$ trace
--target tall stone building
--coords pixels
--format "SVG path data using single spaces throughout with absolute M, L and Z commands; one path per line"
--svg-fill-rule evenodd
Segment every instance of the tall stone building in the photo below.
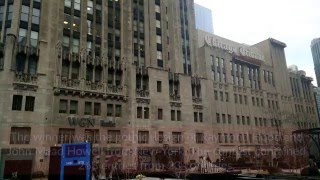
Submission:
M 264 151 L 266 158 L 276 157 L 279 150 L 279 135 L 290 134 L 291 130 L 317 126 L 314 99 L 311 95 L 311 79 L 300 73 L 288 71 L 284 53 L 285 44 L 274 39 L 268 39 L 252 46 L 243 45 L 211 34 L 195 30 L 193 0 L 55 0 L 5 0 L 0 2 L 0 112 L 1 178 L 11 177 L 11 172 L 18 171 L 18 177 L 29 178 L 32 172 L 43 171 L 46 176 L 49 172 L 57 173 L 55 168 L 59 163 L 52 153 L 64 143 L 91 142 L 96 153 L 108 159 L 116 156 L 120 169 L 161 169 L 172 161 L 179 163 L 197 162 L 200 156 L 209 155 L 211 159 L 234 161 L 241 157 L 249 161 L 259 152 Z M 305 115 L 299 121 L 292 117 L 297 113 Z M 171 151 L 169 156 L 158 156 L 156 152 L 160 154 L 166 151 Z
M 311 50 L 314 64 L 314 68 L 316 76 L 318 87 L 320 84 L 320 38 L 315 38 L 317 39 L 313 39 L 311 43 Z

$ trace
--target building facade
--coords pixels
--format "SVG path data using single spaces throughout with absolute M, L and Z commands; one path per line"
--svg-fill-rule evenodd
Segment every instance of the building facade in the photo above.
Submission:
M 117 163 L 121 169 L 136 169 L 149 170 L 162 169 L 172 161 L 182 164 L 198 161 L 200 156 L 209 155 L 211 159 L 232 162 L 242 157 L 249 161 L 259 152 L 265 152 L 266 159 L 277 156 L 279 149 L 279 136 L 291 134 L 292 130 L 304 127 L 314 127 L 318 125 L 314 97 L 312 96 L 311 79 L 300 73 L 288 71 L 284 53 L 285 44 L 274 39 L 268 39 L 252 46 L 248 46 L 201 31 L 196 31 L 195 25 L 193 1 L 185 0 L 61 0 L 51 1 L 29 0 L 6 0 L 0 2 L 1 45 L 0 50 L 0 118 L 1 178 L 11 177 L 11 173 L 17 171 L 19 176 L 30 177 L 31 172 L 43 171 L 46 176 L 51 172 L 56 173 L 57 162 L 52 153 L 64 143 L 91 142 L 96 155 L 105 157 L 106 161 L 112 157 L 117 157 Z M 154 151 L 162 153 L 166 150 L 170 151 L 170 156 L 158 156 Z M 300 121 L 292 117 L 297 114 L 303 114 Z M 291 145 L 289 140 L 286 145 Z
M 195 3 L 194 5 L 195 13 L 195 19 L 196 29 L 197 29 L 208 32 L 213 34 L 214 33 L 213 22 L 212 11 L 209 9 L 205 7 Z
M 317 39 L 313 39 L 311 43 L 311 50 L 314 63 L 314 67 L 317 81 L 318 87 L 320 84 L 320 38 L 315 38 Z

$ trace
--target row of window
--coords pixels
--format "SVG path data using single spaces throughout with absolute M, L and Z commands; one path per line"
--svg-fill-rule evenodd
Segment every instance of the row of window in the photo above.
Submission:
M 269 84 L 275 86 L 274 77 L 273 76 L 273 72 L 265 70 L 263 70 L 264 82 Z
M 237 136 L 231 133 L 232 134 L 224 133 L 218 133 L 218 142 L 221 143 L 234 143 L 236 139 L 239 143 L 249 143 L 251 144 L 255 142 L 259 144 L 268 144 L 272 142 L 276 142 L 279 141 L 279 135 L 272 135 L 258 134 L 255 136 L 254 136 L 251 134 L 240 134 Z
M 295 112 L 303 113 L 305 110 L 304 111 L 304 106 L 299 104 L 295 104 Z M 315 110 L 314 107 L 306 106 L 306 112 L 310 114 L 315 114 Z
M 220 123 L 224 124 L 232 124 L 232 115 L 228 114 L 224 114 L 216 113 L 216 121 L 219 125 Z M 237 125 L 251 125 L 251 120 L 249 116 L 243 116 L 237 115 L 236 117 L 237 121 Z M 262 118 L 254 117 L 255 126 L 263 126 L 267 127 L 268 125 L 267 120 L 266 118 Z M 271 119 L 271 127 L 281 125 L 281 121 L 278 121 Z
M 301 128 L 306 128 L 304 129 L 309 128 L 316 128 L 317 126 L 317 124 L 315 123 L 302 122 L 298 121 L 297 123 L 300 129 Z
M 64 114 L 78 114 L 78 101 L 76 100 L 72 100 L 60 99 L 59 108 L 59 113 Z M 90 115 L 101 116 L 102 111 L 101 103 L 95 102 L 91 102 L 85 101 L 84 106 L 84 114 L 82 115 Z M 109 117 L 121 117 L 122 115 L 122 106 L 119 104 L 107 104 L 107 114 L 105 114 Z
M 229 102 L 229 93 L 227 92 L 219 91 L 219 93 L 216 89 L 214 92 L 214 98 L 216 101 L 220 101 L 222 102 L 226 101 L 224 102 Z
M 12 110 L 17 111 L 22 111 L 23 107 L 22 107 L 24 103 L 24 110 L 27 111 L 34 111 L 35 99 L 35 97 L 33 96 L 25 96 L 25 102 L 23 103 L 24 96 L 20 95 L 13 95 L 12 108 Z

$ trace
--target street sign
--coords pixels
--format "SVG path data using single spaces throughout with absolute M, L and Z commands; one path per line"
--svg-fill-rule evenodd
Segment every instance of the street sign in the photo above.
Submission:
M 86 180 L 90 180 L 91 178 L 91 144 L 89 143 L 79 143 L 75 144 L 62 144 L 61 166 L 60 171 L 60 180 L 64 180 L 65 171 L 64 173 L 65 166 L 66 167 L 78 167 L 85 168 L 86 174 Z

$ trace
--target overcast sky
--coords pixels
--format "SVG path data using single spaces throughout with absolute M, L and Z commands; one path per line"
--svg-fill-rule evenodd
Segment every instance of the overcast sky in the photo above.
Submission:
M 194 0 L 195 2 L 208 8 L 213 11 L 213 20 L 214 32 L 215 34 L 234 41 L 251 45 L 259 42 L 271 37 L 281 41 L 288 45 L 285 49 L 286 55 L 287 65 L 297 65 L 300 70 L 305 70 L 308 76 L 310 76 L 314 78 L 313 84 L 316 84 L 314 69 L 310 46 L 311 40 L 317 37 L 320 37 L 320 0 Z

